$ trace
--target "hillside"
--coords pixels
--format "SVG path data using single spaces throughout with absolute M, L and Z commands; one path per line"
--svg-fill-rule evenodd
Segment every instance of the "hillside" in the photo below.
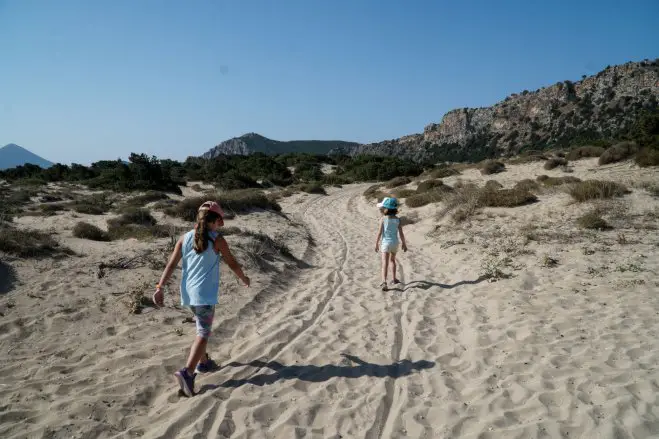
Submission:
M 518 94 L 513 94 L 502 101 L 490 107 L 457 109 L 446 113 L 440 122 L 427 125 L 422 133 L 409 135 L 401 138 L 370 144 L 354 146 L 340 151 L 353 155 L 363 153 L 404 156 L 415 159 L 432 158 L 451 161 L 476 160 L 491 157 L 512 155 L 526 149 L 542 149 L 565 146 L 577 142 L 614 139 L 628 131 L 638 119 L 643 111 L 656 111 L 659 99 L 659 59 L 608 67 L 599 73 L 576 82 L 565 81 L 530 92 L 525 90 Z
M 203 158 L 212 158 L 222 155 L 246 155 L 259 152 L 269 155 L 274 155 L 290 153 L 298 153 L 327 154 L 336 149 L 350 149 L 359 145 L 353 142 L 337 141 L 306 140 L 286 141 L 279 141 L 270 139 L 255 133 L 249 133 L 242 136 L 230 139 L 221 143 L 202 155 Z
M 8 144 L 0 149 L 0 170 L 12 168 L 29 163 L 45 168 L 52 166 L 52 163 L 18 145 L 12 144 Z

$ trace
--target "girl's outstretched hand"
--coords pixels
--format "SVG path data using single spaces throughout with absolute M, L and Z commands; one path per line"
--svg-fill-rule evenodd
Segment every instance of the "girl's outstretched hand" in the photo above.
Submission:
M 407 246 L 408 245 L 404 244 L 402 246 L 403 251 L 406 252 L 407 252 Z
M 152 299 L 154 303 L 157 307 L 161 307 L 164 306 L 164 294 L 161 288 L 157 287 L 155 292 L 152 297 Z
M 246 287 L 249 287 L 251 282 L 249 277 L 247 276 L 243 276 L 242 281 Z

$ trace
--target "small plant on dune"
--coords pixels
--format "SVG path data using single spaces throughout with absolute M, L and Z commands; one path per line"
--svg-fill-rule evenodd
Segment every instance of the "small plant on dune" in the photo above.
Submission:
M 107 232 L 106 232 L 94 225 L 84 222 L 78 222 L 74 227 L 72 232 L 74 236 L 78 238 L 91 240 L 96 241 L 109 241 L 110 237 Z
M 576 201 L 581 202 L 598 199 L 604 199 L 622 196 L 630 192 L 624 185 L 612 181 L 586 180 L 572 185 L 568 190 L 568 192 Z
M 419 220 L 419 216 L 418 212 L 411 212 L 400 216 L 400 222 L 402 226 L 415 224 Z
M 551 170 L 560 166 L 565 166 L 569 163 L 568 162 L 565 158 L 557 157 L 556 157 L 548 159 L 543 166 L 545 170 Z
M 439 219 L 452 212 L 452 216 L 454 221 L 459 223 L 466 220 L 478 211 L 479 207 L 479 203 L 480 191 L 477 185 L 472 183 L 458 182 L 454 187 L 455 191 L 447 195 L 444 201 L 445 206 L 438 214 Z
M 551 268 L 555 267 L 559 265 L 559 263 L 558 259 L 551 256 L 547 254 L 545 254 L 542 259 L 541 264 L 543 267 L 547 268 Z
M 598 212 L 594 211 L 591 211 L 581 216 L 577 219 L 577 223 L 581 228 L 597 230 L 606 230 L 611 228 L 609 224 L 602 218 Z
M 507 257 L 501 258 L 497 257 L 493 255 L 490 255 L 484 259 L 481 264 L 481 277 L 485 278 L 490 282 L 495 282 L 499 280 L 508 278 L 511 276 L 503 271 L 503 269 L 507 263 Z
M 621 142 L 612 146 L 606 150 L 602 154 L 599 158 L 598 165 L 602 165 L 619 162 L 631 158 L 638 150 L 638 146 L 633 142 L 624 141 L 626 142 Z
M 124 202 L 126 206 L 141 207 L 152 202 L 155 202 L 165 200 L 169 200 L 169 197 L 166 193 L 157 191 L 149 191 L 144 194 L 132 197 L 128 199 Z
M 239 244 L 238 247 L 246 259 L 249 266 L 264 270 L 268 269 L 268 262 L 274 255 L 280 255 L 291 260 L 293 256 L 289 248 L 279 239 L 274 239 L 269 236 L 262 233 L 247 232 L 243 232 L 243 235 L 249 236 L 250 240 L 245 244 Z
M 393 188 L 404 185 L 408 184 L 412 181 L 409 177 L 403 176 L 399 176 L 401 177 L 396 177 L 388 181 L 385 185 L 388 188 Z
M 489 175 L 499 173 L 505 171 L 505 165 L 503 162 L 494 160 L 487 160 L 480 164 L 480 170 L 481 174 L 485 175 Z

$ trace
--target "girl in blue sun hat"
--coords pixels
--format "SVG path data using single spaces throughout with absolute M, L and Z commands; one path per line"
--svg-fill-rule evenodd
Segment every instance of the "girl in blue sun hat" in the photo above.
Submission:
M 375 251 L 382 253 L 382 282 L 380 285 L 382 291 L 387 291 L 387 276 L 389 263 L 391 263 L 392 277 L 393 277 L 392 284 L 400 283 L 396 276 L 396 255 L 401 243 L 403 251 L 407 252 L 407 246 L 400 219 L 397 217 L 398 209 L 398 202 L 396 198 L 392 197 L 385 197 L 377 206 L 381 210 L 383 217 L 381 221 L 376 239 Z

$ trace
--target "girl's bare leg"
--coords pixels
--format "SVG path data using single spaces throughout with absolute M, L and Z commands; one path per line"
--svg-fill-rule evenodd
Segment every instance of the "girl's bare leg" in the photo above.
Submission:
M 383 251 L 382 256 L 382 280 L 385 284 L 387 281 L 388 264 L 389 260 L 389 253 Z
M 392 280 L 397 280 L 396 274 L 397 269 L 396 258 L 396 253 L 390 253 L 390 256 L 391 266 L 393 278 Z
M 207 339 L 199 336 L 197 336 L 191 348 L 186 367 L 189 375 L 193 374 L 197 365 L 202 357 L 206 353 Z

